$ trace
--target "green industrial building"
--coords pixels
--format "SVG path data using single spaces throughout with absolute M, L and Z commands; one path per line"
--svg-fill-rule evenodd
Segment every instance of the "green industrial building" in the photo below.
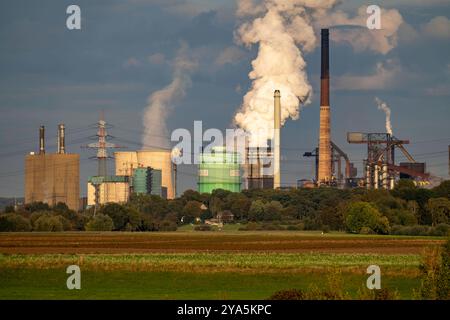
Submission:
M 162 170 L 154 169 L 150 167 L 141 167 L 133 170 L 132 185 L 132 189 L 134 193 L 139 194 L 147 194 L 158 195 L 164 197 L 166 192 L 164 192 L 164 188 L 162 186 Z
M 225 147 L 213 147 L 211 152 L 200 154 L 199 165 L 199 170 L 198 174 L 199 178 L 198 185 L 198 191 L 201 193 L 210 193 L 214 190 L 218 189 L 222 189 L 234 192 L 241 192 L 241 186 L 240 159 L 238 152 L 230 152 L 226 151 Z

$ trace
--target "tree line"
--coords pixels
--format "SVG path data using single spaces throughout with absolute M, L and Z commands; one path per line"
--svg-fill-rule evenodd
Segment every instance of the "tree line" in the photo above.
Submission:
M 126 204 L 110 203 L 103 205 L 95 213 L 93 208 L 75 212 L 62 203 L 52 207 L 42 202 L 32 203 L 18 209 L 8 206 L 0 216 L 0 231 L 173 231 L 185 224 L 203 224 L 206 220 L 220 216 L 234 217 L 229 223 L 240 223 L 240 230 L 321 230 L 326 233 L 331 230 L 370 234 L 427 235 L 445 235 L 449 232 L 450 216 L 450 181 L 445 181 L 433 189 L 426 189 L 415 186 L 411 180 L 400 180 L 393 190 L 342 189 L 328 188 L 277 190 L 270 189 L 246 190 L 239 193 L 235 193 L 219 189 L 209 194 L 202 194 L 193 190 L 187 190 L 179 198 L 168 200 L 152 195 L 132 195 Z

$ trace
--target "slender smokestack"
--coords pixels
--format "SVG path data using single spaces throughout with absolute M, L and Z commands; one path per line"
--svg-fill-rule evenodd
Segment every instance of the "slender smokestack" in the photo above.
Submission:
M 321 106 L 330 106 L 329 99 L 329 29 L 322 29 L 321 32 L 321 90 L 320 94 L 321 102 Z
M 281 188 L 280 161 L 280 139 L 281 117 L 281 106 L 280 99 L 281 95 L 279 90 L 275 90 L 274 95 L 274 153 L 274 189 Z
M 58 145 L 57 149 L 57 153 L 60 154 L 65 154 L 65 128 L 64 124 L 59 124 L 58 127 L 58 132 L 57 145 Z
M 39 135 L 39 154 L 45 154 L 45 128 L 44 126 L 40 126 Z
M 318 182 L 319 184 L 328 184 L 331 180 L 331 144 L 330 121 L 329 84 L 329 29 L 321 29 L 321 73 L 320 116 L 319 147 L 319 159 Z

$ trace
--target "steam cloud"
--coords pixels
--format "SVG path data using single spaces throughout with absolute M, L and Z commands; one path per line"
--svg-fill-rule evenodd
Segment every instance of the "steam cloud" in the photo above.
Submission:
M 375 100 L 378 106 L 378 109 L 384 111 L 386 118 L 385 124 L 386 128 L 386 132 L 392 135 L 393 131 L 392 133 L 391 116 L 391 110 L 386 103 L 381 100 L 377 97 L 375 97 Z
M 197 61 L 188 54 L 188 46 L 183 42 L 173 63 L 173 78 L 171 83 L 162 89 L 154 92 L 148 97 L 148 104 L 144 112 L 143 124 L 144 126 L 144 133 L 142 137 L 142 142 L 143 148 L 152 148 L 152 147 L 169 149 L 170 145 L 166 123 L 168 117 L 175 106 L 175 103 L 184 97 L 186 93 L 186 89 L 191 86 L 191 80 L 190 75 L 197 67 Z
M 311 12 L 315 10 L 323 10 L 331 7 L 335 1 L 331 0 L 314 1 L 308 0 L 267 0 L 256 3 L 250 0 L 241 0 L 238 4 L 238 16 L 247 20 L 240 26 L 235 35 L 238 42 L 247 46 L 254 44 L 259 44 L 257 57 L 252 62 L 252 70 L 249 74 L 252 84 L 250 89 L 245 95 L 240 109 L 234 119 L 236 124 L 250 134 L 250 146 L 265 146 L 267 139 L 272 138 L 273 126 L 273 94 L 275 89 L 281 90 L 281 121 L 283 125 L 288 118 L 298 119 L 300 104 L 309 104 L 312 89 L 309 83 L 305 69 L 306 65 L 301 49 L 306 52 L 311 51 L 315 48 L 317 40 L 313 28 L 311 19 Z
M 252 82 L 251 87 L 245 95 L 241 106 L 234 118 L 235 124 L 250 134 L 250 145 L 255 146 L 265 146 L 267 139 L 272 139 L 273 125 L 273 93 L 275 89 L 281 90 L 281 120 L 283 125 L 288 118 L 299 119 L 300 105 L 309 104 L 312 90 L 307 77 L 304 54 L 314 50 L 318 43 L 316 35 L 319 28 L 329 27 L 338 29 L 333 31 L 332 40 L 338 42 L 350 42 L 356 51 L 370 50 L 385 54 L 397 45 L 397 31 L 403 19 L 396 9 L 386 10 L 382 9 L 382 29 L 375 32 L 368 30 L 366 26 L 367 14 L 364 7 L 359 8 L 356 16 L 352 17 L 340 10 L 330 11 L 337 4 L 337 0 L 238 0 L 237 16 L 244 20 L 234 35 L 238 43 L 248 46 L 258 44 L 258 55 L 252 62 L 252 71 L 248 74 Z

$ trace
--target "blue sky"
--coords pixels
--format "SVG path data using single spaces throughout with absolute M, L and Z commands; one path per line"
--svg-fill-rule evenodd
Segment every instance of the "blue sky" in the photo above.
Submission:
M 248 76 L 258 49 L 241 47 L 234 42 L 233 34 L 238 23 L 234 1 L 199 0 L 195 1 L 170 0 L 50 1 L 3 0 L 0 5 L 0 196 L 23 196 L 24 154 L 36 150 L 38 129 L 41 124 L 46 125 L 48 150 L 54 151 L 57 123 L 64 122 L 67 129 L 67 150 L 81 155 L 81 185 L 84 193 L 87 177 L 96 173 L 96 162 L 87 158 L 95 154 L 80 148 L 96 131 L 88 126 L 96 122 L 100 110 L 104 110 L 108 122 L 114 125 L 109 132 L 118 139 L 111 141 L 126 146 L 131 150 L 140 148 L 143 112 L 149 95 L 171 82 L 171 64 L 182 41 L 186 42 L 193 51 L 201 57 L 198 69 L 191 74 L 192 84 L 167 122 L 169 129 L 182 128 L 192 129 L 194 120 L 202 120 L 204 128 L 228 128 L 250 84 Z M 346 131 L 384 132 L 384 114 L 377 109 L 374 99 L 376 95 L 391 107 L 394 136 L 412 141 L 407 149 L 421 161 L 426 161 L 429 172 L 448 179 L 448 147 L 450 140 L 449 116 L 450 112 L 450 3 L 446 1 L 400 1 L 371 1 L 366 4 L 377 4 L 384 8 L 398 10 L 404 21 L 397 33 L 398 41 L 395 47 L 385 54 L 367 50 L 359 51 L 346 42 L 331 42 L 331 96 L 333 140 L 346 151 L 362 173 L 361 163 L 366 151 L 363 145 L 349 145 L 346 141 Z M 302 109 L 299 120 L 287 122 L 282 131 L 282 178 L 284 184 L 294 184 L 297 179 L 313 177 L 313 161 L 302 157 L 303 152 L 313 149 L 317 143 L 319 114 L 319 47 L 306 55 L 307 72 L 314 91 L 311 104 Z M 82 31 L 70 31 L 65 28 L 66 9 L 69 4 L 78 4 L 82 11 Z M 195 167 L 182 166 L 178 180 L 180 190 L 196 187 Z M 338 8 L 352 16 L 365 1 L 342 1 Z M 228 60 L 222 52 L 230 53 Z

